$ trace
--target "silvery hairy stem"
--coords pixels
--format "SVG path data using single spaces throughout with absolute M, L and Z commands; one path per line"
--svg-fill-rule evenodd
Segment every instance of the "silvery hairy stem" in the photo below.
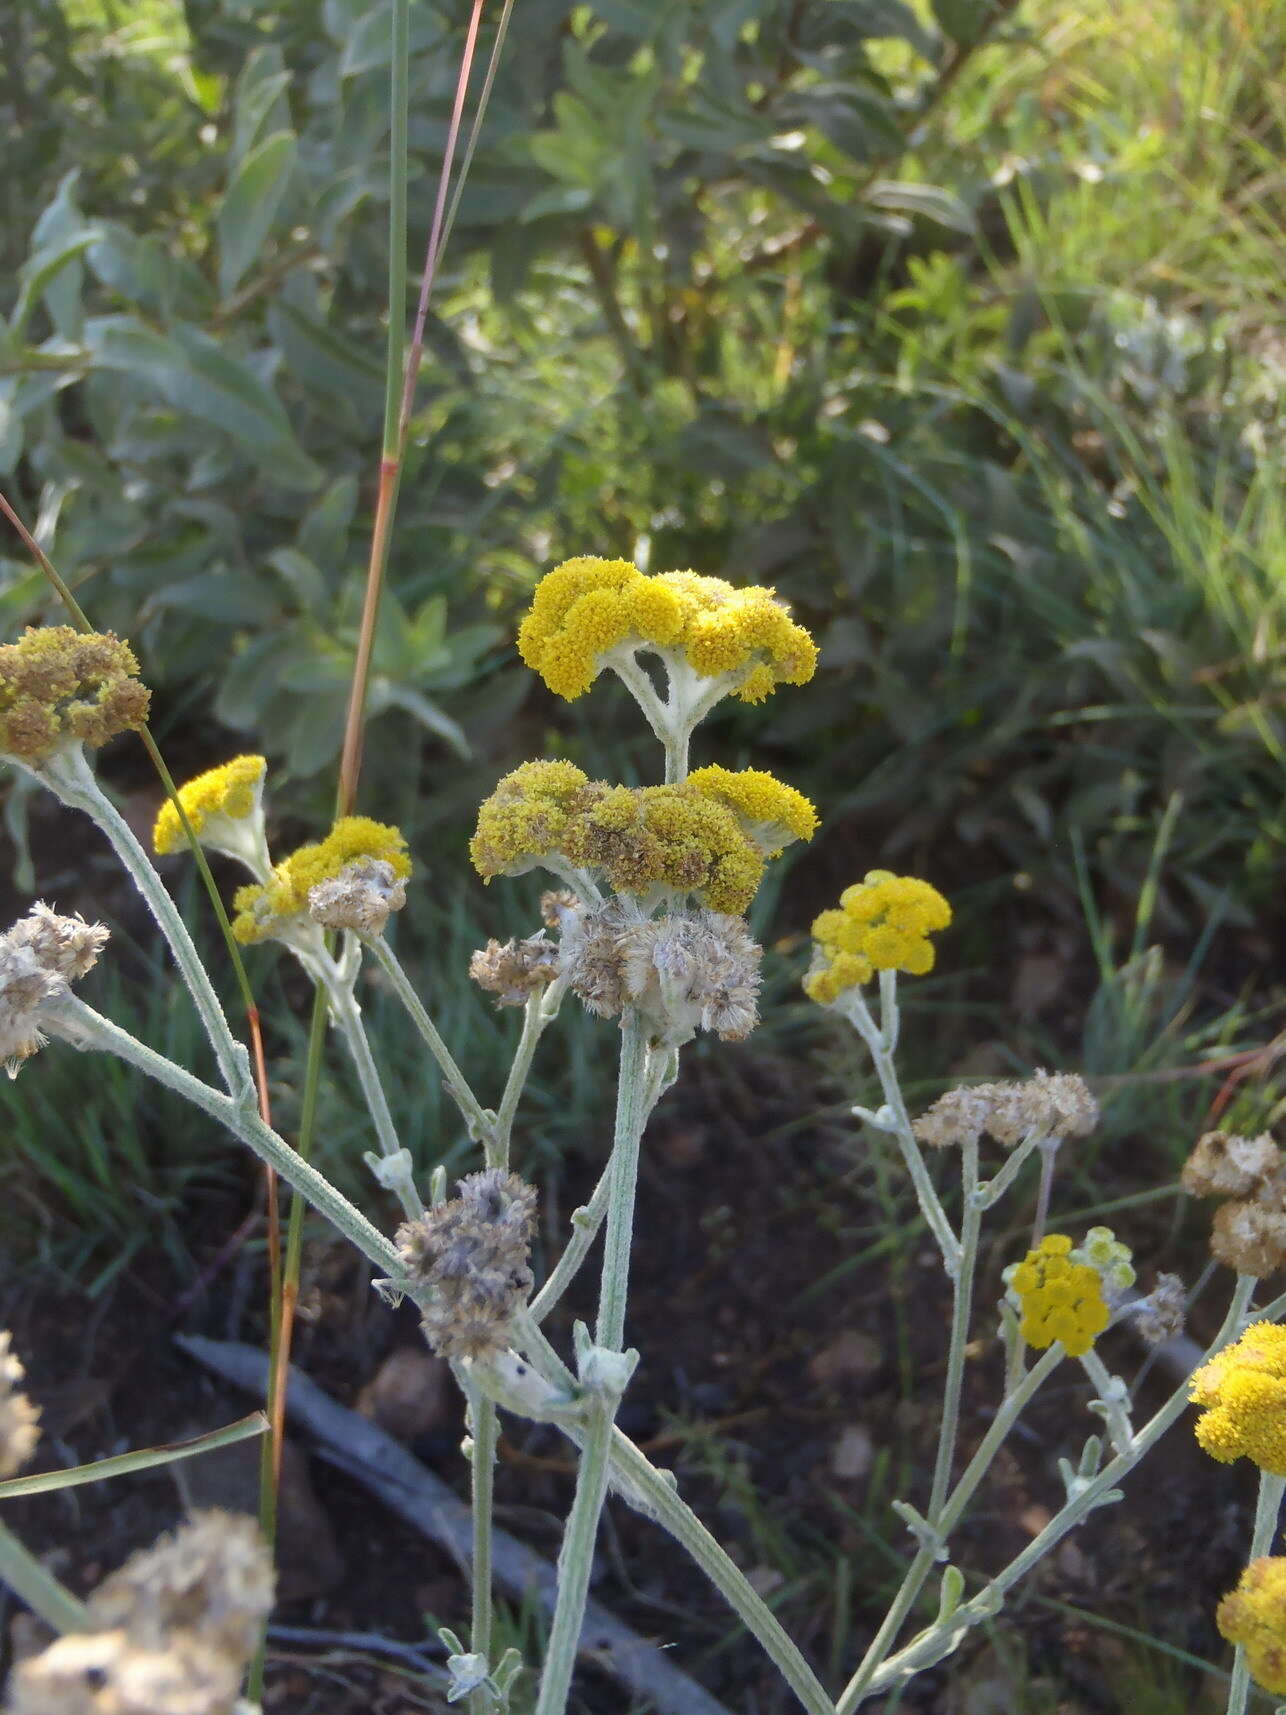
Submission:
M 79 743 L 55 753 L 41 768 L 23 770 L 56 794 L 62 803 L 87 813 L 109 841 L 167 941 L 206 1030 L 227 1088 L 238 1096 L 253 1086 L 248 1055 L 232 1034 L 220 1002 L 178 910 L 151 861 L 125 821 L 102 790 Z
M 601 1511 L 606 1496 L 615 1412 L 620 1396 L 592 1395 L 578 1470 L 576 1491 L 558 1562 L 558 1591 L 535 1715 L 563 1715 L 574 1672 Z M 631 1008 L 622 1019 L 620 1060 L 597 1333 L 597 1346 L 612 1355 L 622 1352 L 640 1141 L 646 1114 L 647 1031 L 639 1015 Z

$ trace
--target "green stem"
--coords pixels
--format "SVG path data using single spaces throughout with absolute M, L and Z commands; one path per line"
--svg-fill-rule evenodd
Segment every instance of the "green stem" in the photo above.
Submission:
M 1256 1511 L 1248 1562 L 1252 1562 L 1269 1554 L 1277 1529 L 1283 1495 L 1286 1490 L 1286 1477 L 1260 1470 Z M 1249 1693 L 1250 1676 L 1244 1646 L 1237 1645 L 1225 1715 L 1245 1715 Z
M 594 1402 L 580 1453 L 576 1489 L 558 1560 L 558 1594 L 543 1668 L 535 1715 L 564 1715 L 573 1676 L 593 1560 L 599 1521 L 606 1494 L 612 1442 L 613 1408 L 605 1399 Z
M 538 1323 L 547 1316 L 564 1294 L 592 1246 L 600 1228 L 607 1209 L 612 1170 L 610 1161 L 598 1182 L 588 1204 L 574 1210 L 571 1219 L 572 1233 L 560 1258 L 529 1307 L 534 1322 Z
M 615 1352 L 623 1348 L 635 1200 L 646 1080 L 647 1034 L 638 1014 L 630 1009 L 623 1018 L 616 1119 L 611 1161 L 603 1268 L 597 1329 L 597 1344 Z
M 398 1158 L 404 1155 L 362 1020 L 361 1013 L 350 986 L 340 982 L 325 986 L 331 1017 L 343 1037 L 355 1067 L 367 1109 L 376 1133 L 381 1152 L 386 1159 Z M 389 1181 L 408 1220 L 415 1220 L 424 1213 L 423 1205 L 409 1173 L 397 1175 Z
M 946 1498 L 957 1435 L 974 1286 L 983 1207 L 978 1196 L 978 1142 L 966 1141 L 962 1147 L 963 1203 L 960 1260 L 953 1282 L 953 1307 L 950 1342 L 936 1460 L 927 1517 L 935 1522 Z
M 125 821 L 100 788 L 80 745 L 53 756 L 40 771 L 26 771 L 54 792 L 62 803 L 85 812 L 110 842 L 165 938 L 209 1036 L 225 1085 L 236 1095 L 254 1090 L 246 1049 L 234 1039 L 220 1002 L 179 911 L 144 850 Z
M 617 1400 L 602 1393 L 589 1396 L 587 1427 L 581 1449 L 575 1494 L 558 1560 L 558 1591 L 535 1715 L 563 1715 L 572 1681 L 601 1512 L 606 1495 Z M 610 1170 L 606 1234 L 597 1331 L 598 1346 L 619 1353 L 623 1347 L 635 1194 L 641 1135 L 645 1119 L 644 1103 L 648 1054 L 646 1030 L 638 1014 L 630 1008 L 623 1017 L 616 1112 Z
M 233 1133 L 299 1193 L 302 1198 L 335 1226 L 364 1256 L 392 1275 L 400 1271 L 399 1255 L 392 1245 L 345 1197 L 260 1119 L 252 1103 L 240 1103 L 210 1086 L 132 1036 L 70 993 L 48 1008 L 41 1017 L 47 1028 L 79 1047 L 111 1052 L 189 1101 Z
M 1050 1347 L 1000 1406 L 983 1440 L 951 1496 L 939 1512 L 930 1514 L 930 1523 L 944 1545 L 1022 1410 L 1065 1356 L 1060 1344 Z M 937 1544 L 923 1544 L 916 1554 L 882 1623 L 858 1668 L 836 1703 L 837 1715 L 850 1715 L 874 1686 L 877 1674 L 938 1557 Z
M 743 1573 L 678 1493 L 671 1479 L 654 1465 L 620 1429 L 612 1430 L 611 1471 L 627 1499 L 636 1502 L 685 1549 L 765 1651 L 810 1715 L 835 1715 L 832 1701 L 785 1629 Z M 524 1351 L 536 1369 L 548 1380 L 569 1389 L 575 1380 L 538 1328 L 528 1319 L 520 1334 Z M 560 1425 L 572 1440 L 580 1440 L 575 1429 Z
M 60 1634 L 93 1629 L 87 1607 L 60 1583 L 5 1525 L 0 1524 L 0 1580 L 25 1602 L 32 1611 Z
M 545 990 L 533 992 L 526 1002 L 521 1034 L 506 1081 L 491 1137 L 487 1141 L 486 1159 L 488 1165 L 508 1169 L 511 1134 L 518 1106 L 529 1075 L 536 1048 L 545 1029 L 557 1015 L 566 984 L 558 980 Z
M 472 1621 L 470 1650 L 491 1659 L 493 1622 L 492 1583 L 492 1559 L 494 1492 L 494 1473 L 498 1435 L 496 1406 L 475 1387 L 466 1385 L 472 1433 L 471 1484 L 472 1525 Z M 490 1715 L 491 1701 L 484 1690 L 471 1695 L 470 1705 L 471 1715 Z
M 442 1037 L 437 1030 L 392 950 L 382 936 L 361 936 L 363 944 L 375 957 L 387 975 L 392 986 L 442 1070 L 447 1088 L 464 1116 L 472 1137 L 488 1146 L 495 1135 L 495 1117 L 482 1108 Z
M 889 1010 L 886 998 L 886 1029 L 878 1028 L 860 990 L 854 987 L 843 996 L 843 1012 L 864 1039 L 871 1053 L 886 1105 L 893 1119 L 892 1129 L 913 1184 L 921 1211 L 939 1247 L 948 1277 L 954 1277 L 960 1265 L 960 1247 L 930 1178 L 903 1099 L 893 1058 L 897 1032 L 896 1007 Z

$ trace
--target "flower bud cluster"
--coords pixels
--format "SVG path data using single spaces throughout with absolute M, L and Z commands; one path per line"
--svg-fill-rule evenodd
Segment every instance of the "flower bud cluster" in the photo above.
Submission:
M 213 1511 L 196 1514 L 173 1534 L 133 1556 L 88 1599 L 91 1630 L 68 1634 L 13 1670 L 8 1707 L 10 1715 L 233 1715 L 246 1668 L 254 1654 L 263 1623 L 273 1604 L 272 1561 L 251 1518 Z
M 17 643 L 0 646 L 0 752 L 36 768 L 67 745 L 78 742 L 97 748 L 122 731 L 140 729 L 146 722 L 151 694 L 138 678 L 139 663 L 128 645 L 109 633 L 81 633 L 69 626 L 29 627 Z
M 400 1226 L 395 1241 L 406 1272 L 406 1288 L 421 1307 L 424 1332 L 432 1349 L 442 1357 L 471 1359 L 504 1351 L 510 1343 L 510 1330 L 514 1315 L 530 1294 L 534 1279 L 528 1264 L 537 1192 L 517 1176 L 494 1167 L 459 1180 L 459 1196 Z
M 1261 1557 L 1251 1562 L 1243 1572 L 1236 1589 L 1220 1601 L 1215 1620 L 1222 1636 L 1229 1642 L 1244 1647 L 1249 1674 L 1265 1690 L 1277 1696 L 1286 1695 L 1286 1557 Z
M 1090 1351 L 1095 1338 L 1107 1326 L 1110 1316 L 1098 1267 L 1073 1259 L 1072 1239 L 1063 1234 L 1050 1234 L 1017 1265 L 1004 1272 L 1007 1283 L 1019 1300 L 1022 1316 L 1019 1332 L 1028 1344 L 1040 1350 L 1060 1341 L 1070 1356 L 1079 1357 Z
M 10 1478 L 26 1464 L 34 1452 L 39 1440 L 39 1410 L 18 1387 L 25 1375 L 24 1367 L 11 1349 L 11 1334 L 6 1330 L 0 1330 L 0 1479 Z
M 1105 1295 L 1110 1302 L 1114 1302 L 1135 1284 L 1136 1276 L 1130 1247 L 1116 1238 L 1112 1230 L 1105 1226 L 1096 1226 L 1089 1229 L 1083 1242 L 1069 1253 L 1072 1262 L 1091 1266 L 1098 1273 Z
M 884 870 L 875 870 L 842 893 L 839 907 L 822 912 L 813 922 L 814 959 L 804 982 L 805 992 L 818 1004 L 832 1004 L 847 990 L 868 982 L 876 971 L 900 971 L 922 975 L 932 969 L 935 954 L 928 935 L 947 927 L 953 918 L 949 904 L 931 884 L 912 877 L 900 877 Z
M 812 639 L 770 589 L 754 586 L 739 589 L 723 580 L 686 571 L 646 576 L 630 561 L 583 556 L 564 562 L 542 578 L 518 634 L 519 651 L 525 663 L 540 675 L 552 692 L 570 701 L 584 694 L 614 655 L 648 650 L 707 679 L 731 676 L 730 690 L 747 703 L 762 702 L 779 683 L 804 684 L 813 676 L 817 652 Z
M 412 873 L 404 837 L 397 828 L 362 817 L 340 817 L 325 840 L 300 847 L 275 866 L 271 881 L 244 886 L 234 895 L 235 918 L 232 926 L 235 937 L 243 943 L 254 943 L 286 933 L 313 908 L 338 919 L 346 913 L 352 918 L 339 926 L 354 927 L 378 919 L 381 927 L 389 912 L 405 902 L 404 890 L 398 885 Z M 338 889 L 326 890 L 326 883 L 343 883 Z M 320 901 L 312 897 L 320 889 Z
M 913 1132 L 921 1143 L 938 1148 L 978 1143 L 984 1132 L 1008 1149 L 1028 1139 L 1063 1139 L 1088 1135 L 1099 1121 L 1099 1106 L 1080 1075 L 1037 1070 L 1029 1080 L 973 1085 L 948 1091 L 914 1122 Z
M 1218 1196 L 1228 1199 L 1215 1212 L 1210 1249 L 1215 1258 L 1242 1273 L 1262 1278 L 1274 1273 L 1286 1263 L 1286 1170 L 1280 1149 L 1267 1132 L 1252 1139 L 1219 1130 L 1203 1134 L 1184 1166 L 1180 1179 L 1184 1189 L 1195 1196 Z
M 1194 1372 L 1190 1384 L 1190 1400 L 1204 1408 L 1195 1425 L 1199 1445 L 1216 1460 L 1227 1463 L 1244 1456 L 1268 1473 L 1286 1477 L 1286 1327 L 1261 1321 L 1248 1327 L 1239 1339 Z
M 618 893 L 655 897 L 664 890 L 694 894 L 700 903 L 718 912 L 741 913 L 753 897 L 764 872 L 764 851 L 751 829 L 769 829 L 774 851 L 793 838 L 810 837 L 817 820 L 806 798 L 768 776 L 753 770 L 749 780 L 724 769 L 704 770 L 681 784 L 633 788 L 592 781 L 571 762 L 527 762 L 504 777 L 481 807 L 470 849 L 475 867 L 487 880 L 498 874 L 519 874 L 541 863 L 581 870 L 605 880 Z
M 23 1062 L 43 1046 L 46 1039 L 42 1026 L 47 1008 L 68 993 L 70 985 L 92 969 L 109 935 L 102 925 L 90 925 L 79 917 L 62 917 L 39 901 L 26 916 L 0 937 L 0 1057 L 12 1079 Z

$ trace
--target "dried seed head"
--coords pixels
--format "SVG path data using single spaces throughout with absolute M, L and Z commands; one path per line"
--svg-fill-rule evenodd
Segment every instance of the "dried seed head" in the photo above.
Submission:
M 513 1315 L 531 1292 L 533 1278 L 528 1263 L 537 1192 L 516 1175 L 495 1168 L 467 1176 L 458 1183 L 459 1196 L 402 1225 L 395 1240 L 408 1276 L 408 1288 L 421 1306 L 424 1331 L 432 1349 L 443 1357 L 473 1358 L 507 1349 Z
M 749 1034 L 756 1022 L 761 949 L 750 936 L 742 918 L 701 908 L 652 919 L 645 918 L 627 902 L 611 900 L 590 910 L 558 904 L 555 908 L 563 929 L 562 960 L 568 983 L 590 1011 L 602 1016 L 618 1016 L 628 1004 L 642 1012 L 656 1043 L 674 1047 L 690 1039 L 698 1028 L 712 1030 L 725 1039 L 739 1040 Z
M 273 1599 L 272 1561 L 251 1518 L 213 1511 L 199 1514 L 153 1546 L 134 1555 L 96 1590 L 87 1603 L 93 1630 L 64 1637 L 13 1672 L 8 1709 L 11 1715 L 233 1715 L 243 1677 Z
M 67 994 L 70 982 L 81 977 L 94 965 L 108 937 L 106 929 L 77 918 L 59 916 L 42 903 L 36 903 L 31 912 L 0 937 L 0 1058 L 13 1078 L 23 1062 L 46 1042 L 42 1021 L 46 1007 Z
M 181 1636 L 160 1650 L 146 1647 L 121 1630 L 66 1634 L 35 1657 L 15 1667 L 10 1681 L 7 1715 L 234 1715 L 244 1666 L 189 1636 Z
M 160 1650 L 176 1631 L 191 1634 L 209 1647 L 245 1665 L 255 1653 L 261 1624 L 272 1605 L 274 1579 L 271 1562 L 253 1518 L 211 1509 L 196 1513 L 176 1531 L 132 1556 L 100 1585 L 88 1602 L 95 1621 L 105 1629 L 123 1629 L 136 1641 Z
M 927 1147 L 941 1148 L 966 1144 L 976 1145 L 987 1128 L 992 1109 L 992 1092 L 997 1086 L 984 1085 L 973 1087 L 960 1087 L 944 1093 L 912 1126 L 917 1139 Z
M 1037 1070 L 1029 1080 L 978 1085 L 946 1092 L 913 1125 L 918 1140 L 933 1147 L 977 1142 L 983 1131 L 1009 1149 L 1032 1136 L 1042 1139 L 1062 1139 L 1087 1135 L 1100 1117 L 1097 1103 L 1080 1075 Z
M 562 968 L 569 985 L 590 1012 L 602 1017 L 618 1017 L 626 1001 L 622 969 L 622 942 L 631 929 L 642 921 L 636 908 L 616 898 L 594 908 L 560 907 L 562 935 L 561 950 Z
M 39 1412 L 26 1395 L 17 1390 L 25 1375 L 23 1366 L 11 1349 L 11 1334 L 7 1331 L 0 1331 L 0 1479 L 11 1477 L 26 1464 L 34 1452 L 39 1440 Z
M 1243 1198 L 1253 1194 L 1259 1184 L 1276 1173 L 1282 1164 L 1281 1152 L 1268 1132 L 1251 1139 L 1230 1132 L 1211 1131 L 1201 1137 L 1185 1164 L 1181 1176 L 1182 1189 L 1195 1196 L 1218 1195 Z
M 405 882 L 388 862 L 373 858 L 362 858 L 346 865 L 338 876 L 312 886 L 308 893 L 308 912 L 313 921 L 328 929 L 344 929 L 371 935 L 382 933 L 390 913 L 401 909 L 406 903 Z
M 540 910 L 543 923 L 550 929 L 563 929 L 570 914 L 578 912 L 582 909 L 582 902 L 572 891 L 565 889 L 544 891 L 540 901 Z
M 1210 1244 L 1212 1255 L 1240 1273 L 1262 1278 L 1272 1275 L 1286 1263 L 1286 1214 L 1279 1191 L 1275 1197 L 1233 1201 L 1221 1205 L 1215 1214 Z
M 484 991 L 495 994 L 497 1006 L 523 1006 L 530 994 L 543 990 L 558 976 L 560 963 L 558 946 L 545 940 L 543 934 L 501 944 L 493 939 L 471 956 L 469 975 Z
M 1158 1277 L 1151 1293 L 1137 1307 L 1135 1326 L 1143 1338 L 1151 1344 L 1158 1344 L 1175 1337 L 1183 1331 L 1186 1317 L 1186 1292 L 1180 1276 L 1163 1272 Z
M 665 1046 L 677 1046 L 691 1038 L 698 1027 L 716 1032 L 724 1040 L 742 1040 L 756 1026 L 761 948 L 753 941 L 742 918 L 704 909 L 640 923 L 626 934 L 621 946 L 624 984 L 629 999 L 649 1023 L 656 1039 Z

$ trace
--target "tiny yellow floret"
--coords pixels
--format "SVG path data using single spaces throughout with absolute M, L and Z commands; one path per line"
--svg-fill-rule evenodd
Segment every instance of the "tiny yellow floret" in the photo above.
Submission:
M 727 582 L 688 571 L 645 575 L 630 561 L 581 556 L 562 563 L 541 578 L 518 632 L 519 655 L 557 695 L 573 701 L 590 688 L 611 650 L 645 648 L 672 655 L 702 676 L 739 675 L 727 688 L 746 702 L 760 702 L 780 683 L 805 684 L 815 671 L 817 649 L 809 633 L 792 619 L 786 606 L 769 587 L 738 588 Z
M 232 925 L 235 938 L 246 944 L 274 937 L 291 919 L 308 913 L 310 889 L 337 878 L 348 865 L 364 858 L 388 863 L 396 878 L 405 880 L 412 873 L 404 837 L 398 828 L 358 816 L 340 818 L 323 841 L 302 846 L 276 865 L 272 880 L 265 885 L 251 884 L 238 890 L 233 900 L 237 914 Z
M 1068 1354 L 1076 1358 L 1088 1352 L 1109 1321 L 1110 1310 L 1103 1296 L 1101 1279 L 1095 1267 L 1071 1260 L 1072 1240 L 1064 1234 L 1050 1234 L 1015 1268 L 1008 1281 L 1020 1300 L 1022 1311 L 1020 1333 L 1029 1345 L 1042 1350 L 1060 1340 Z
M 263 756 L 243 755 L 200 774 L 178 788 L 178 797 L 195 836 L 199 839 L 209 816 L 222 815 L 234 820 L 248 818 L 257 809 L 267 761 Z M 167 800 L 158 814 L 153 833 L 153 847 L 158 855 L 166 855 L 187 846 L 187 841 L 180 818 L 172 801 Z
M 1240 1338 L 1192 1374 L 1189 1399 L 1204 1409 L 1194 1428 L 1200 1447 L 1221 1463 L 1245 1457 L 1270 1474 L 1286 1477 L 1286 1328 L 1262 1321 L 1251 1325 Z
M 1236 1589 L 1221 1600 L 1216 1615 L 1218 1630 L 1226 1640 L 1245 1649 L 1247 1666 L 1253 1679 L 1268 1692 L 1277 1696 L 1286 1695 L 1286 1557 L 1262 1557 L 1251 1562 L 1242 1574 Z
M 804 981 L 805 993 L 820 1004 L 831 1004 L 847 989 L 868 982 L 876 970 L 895 970 L 918 975 L 933 969 L 934 951 L 928 935 L 947 927 L 952 919 L 951 908 L 941 894 L 927 882 L 877 869 L 868 873 L 863 882 L 845 889 L 838 907 L 822 912 L 813 923 L 814 962 Z

